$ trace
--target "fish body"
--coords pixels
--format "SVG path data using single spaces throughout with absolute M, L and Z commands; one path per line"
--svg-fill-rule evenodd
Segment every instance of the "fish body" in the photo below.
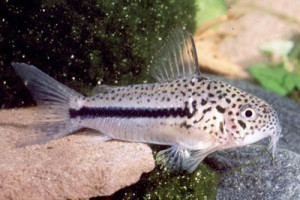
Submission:
M 172 50 L 159 60 L 160 64 L 156 64 L 152 71 L 159 82 L 116 87 L 102 86 L 100 93 L 90 97 L 85 97 L 53 79 L 33 66 L 21 63 L 12 63 L 13 67 L 24 80 L 38 104 L 43 107 L 46 120 L 39 127 L 39 131 L 27 137 L 23 144 L 33 144 L 45 142 L 64 136 L 81 128 L 89 128 L 99 131 L 99 136 L 103 137 L 105 141 L 112 139 L 128 141 L 167 145 L 171 147 L 158 153 L 158 160 L 172 171 L 187 171 L 192 172 L 206 156 L 218 150 L 243 146 L 254 143 L 263 138 L 271 136 L 272 140 L 269 147 L 273 147 L 273 154 L 281 131 L 277 115 L 274 109 L 264 101 L 260 99 L 223 82 L 214 80 L 204 77 L 200 74 L 196 56 L 196 51 L 192 39 L 187 33 L 176 34 L 171 41 Z M 169 43 L 166 48 L 171 48 Z

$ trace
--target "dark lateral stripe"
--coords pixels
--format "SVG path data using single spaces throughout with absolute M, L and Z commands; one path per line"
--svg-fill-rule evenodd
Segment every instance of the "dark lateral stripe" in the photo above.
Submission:
M 157 109 L 149 108 L 125 108 L 115 107 L 117 108 L 105 107 L 100 108 L 98 107 L 83 107 L 78 110 L 72 109 L 69 110 L 69 112 L 70 118 L 74 118 L 78 117 L 83 118 L 88 118 L 107 117 L 128 118 L 153 118 L 176 117 L 186 117 L 191 118 L 197 110 L 193 104 L 193 112 L 191 113 L 187 107 L 183 108 L 172 108 L 168 109 L 164 108 Z

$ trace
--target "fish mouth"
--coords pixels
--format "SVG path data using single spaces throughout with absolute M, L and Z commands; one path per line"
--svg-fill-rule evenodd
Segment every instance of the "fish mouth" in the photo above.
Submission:
M 271 134 L 270 142 L 268 146 L 268 151 L 273 154 L 271 154 L 273 159 L 275 158 L 277 147 L 277 143 L 281 135 L 282 129 L 280 125 L 278 124 L 276 128 L 276 132 L 275 134 Z

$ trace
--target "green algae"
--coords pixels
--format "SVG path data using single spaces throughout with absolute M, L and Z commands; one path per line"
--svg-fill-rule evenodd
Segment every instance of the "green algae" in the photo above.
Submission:
M 57 80 L 86 95 L 98 84 L 117 85 L 124 85 L 144 82 L 147 77 L 145 72 L 155 52 L 164 44 L 169 33 L 176 27 L 185 27 L 192 33 L 195 29 L 195 21 L 196 11 L 195 0 L 149 1 L 88 0 L 90 1 L 80 0 L 76 1 L 58 0 L 43 1 L 37 0 L 30 0 L 26 1 L 0 1 L 0 94 L 0 106 L 7 108 L 11 107 L 29 105 L 33 104 L 33 100 L 25 88 L 22 82 L 17 76 L 10 65 L 12 61 L 31 63 Z
M 125 199 L 165 199 L 169 199 L 188 200 L 192 199 L 207 200 L 214 199 L 216 193 L 219 174 L 204 163 L 201 163 L 197 169 L 191 174 L 186 173 L 178 174 L 173 174 L 167 171 L 167 170 L 156 164 L 156 168 L 151 172 L 142 176 L 139 182 L 131 186 L 124 188 L 116 193 L 111 197 L 107 197 L 114 200 Z

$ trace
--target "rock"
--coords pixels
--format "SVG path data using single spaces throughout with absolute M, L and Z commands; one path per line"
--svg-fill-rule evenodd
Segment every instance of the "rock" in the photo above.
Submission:
M 266 61 L 267 57 L 259 51 L 259 46 L 267 42 L 282 40 L 291 40 L 294 36 L 299 34 L 299 28 L 298 23 L 300 20 L 300 2 L 296 0 L 279 0 L 275 1 L 271 0 L 240 0 L 230 6 L 229 13 L 241 13 L 242 15 L 239 19 L 227 22 L 218 27 L 218 32 L 228 36 L 226 37 L 219 43 L 218 48 L 221 54 L 229 58 L 232 62 L 245 68 L 250 64 Z
M 207 159 L 213 166 L 218 167 L 215 170 L 219 171 L 221 175 L 219 182 L 218 191 L 216 197 L 217 200 L 224 200 L 229 199 L 233 200 L 248 199 L 266 199 L 279 200 L 283 199 L 296 200 L 300 199 L 300 155 L 285 149 L 279 149 L 277 157 L 274 163 L 272 161 L 269 155 L 265 153 L 261 155 L 265 148 L 260 146 L 249 146 L 251 147 L 241 148 L 237 150 L 229 150 L 217 153 L 211 159 Z
M 31 146 L 16 149 L 15 144 L 18 138 L 22 135 L 26 134 L 28 125 L 32 122 L 36 115 L 36 108 L 28 109 L 6 110 L 0 111 L 0 199 L 85 199 L 96 196 L 105 196 L 113 194 L 116 191 L 137 182 L 142 173 L 150 172 L 154 167 L 154 161 L 151 150 L 146 144 L 131 143 L 114 141 L 99 143 L 87 143 L 92 136 L 87 135 L 87 131 L 82 131 L 45 144 Z
M 221 75 L 230 78 L 235 78 L 247 80 L 251 78 L 247 70 L 249 65 L 267 61 L 275 63 L 282 61 L 281 56 L 276 54 L 270 56 L 266 55 L 259 50 L 260 46 L 267 43 L 290 40 L 297 42 L 300 30 L 299 26 L 300 16 L 300 2 L 296 0 L 279 0 L 275 1 L 271 0 L 239 0 L 239 1 L 225 0 L 228 7 L 227 13 L 205 23 L 198 27 L 194 36 L 198 54 L 198 60 L 202 70 L 206 72 Z
M 279 96 L 246 82 L 233 80 L 226 80 L 220 77 L 210 76 L 210 77 L 228 82 L 233 85 L 257 96 L 265 100 L 273 106 L 279 115 L 280 123 L 283 129 L 282 136 L 279 141 L 278 155 L 275 159 L 275 163 L 273 165 L 271 158 L 266 152 L 261 156 L 262 152 L 265 151 L 265 147 L 256 145 L 223 151 L 218 152 L 211 155 L 204 161 L 221 174 L 216 199 L 220 200 L 227 199 L 279 199 L 287 199 L 296 200 L 300 199 L 300 145 L 300 136 L 299 132 L 300 128 L 300 104 L 287 98 Z M 258 143 L 261 144 L 268 144 L 268 140 L 266 139 Z M 244 169 L 240 172 L 240 168 Z

